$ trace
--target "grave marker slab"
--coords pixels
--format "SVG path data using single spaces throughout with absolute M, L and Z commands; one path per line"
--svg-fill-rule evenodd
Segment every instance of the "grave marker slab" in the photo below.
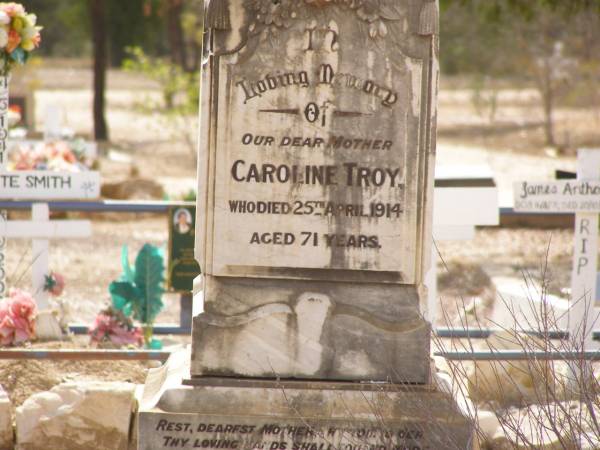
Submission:
M 361 448 L 441 448 L 449 442 L 466 449 L 472 436 L 468 422 L 449 398 L 433 385 L 430 367 L 430 326 L 420 313 L 427 300 L 424 279 L 430 260 L 436 101 L 438 79 L 437 50 L 438 2 L 425 0 L 277 0 L 210 0 L 206 14 L 205 64 L 203 70 L 196 257 L 202 270 L 204 311 L 194 318 L 190 377 L 183 387 L 167 389 L 156 403 L 143 405 L 139 421 L 139 449 L 157 449 L 171 446 L 216 448 L 331 449 L 353 444 Z M 390 381 L 396 392 L 384 392 Z

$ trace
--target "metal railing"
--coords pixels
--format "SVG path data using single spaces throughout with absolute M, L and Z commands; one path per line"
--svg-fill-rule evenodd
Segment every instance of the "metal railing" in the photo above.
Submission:
M 48 204 L 51 211 L 60 212 L 81 212 L 143 213 L 166 214 L 170 208 L 181 206 L 193 206 L 195 202 L 149 201 L 131 201 L 99 200 L 97 201 L 54 201 L 42 202 Z M 453 360 L 472 360 L 476 361 L 493 360 L 500 361 L 533 359 L 548 360 L 600 360 L 600 351 L 572 352 L 541 352 L 515 351 L 459 351 L 437 352 L 433 354 Z M 168 356 L 168 352 L 129 351 L 62 351 L 40 351 L 1 350 L 0 359 L 19 359 L 23 358 L 46 359 L 137 359 L 141 360 L 150 359 L 164 360 Z M 174 334 L 185 335 L 191 333 L 192 311 L 193 298 L 191 294 L 181 294 L 180 324 L 155 324 L 154 334 Z M 486 339 L 500 329 L 437 328 L 435 332 L 438 338 L 451 338 Z M 34 203 L 43 203 L 36 201 L 10 201 L 2 200 L 0 204 L 0 209 L 15 210 L 30 210 Z M 521 213 L 509 208 L 500 208 L 500 216 L 573 216 L 568 213 Z M 68 327 L 73 334 L 87 334 L 89 327 L 83 324 L 73 324 Z M 547 338 L 560 340 L 568 338 L 568 332 L 557 330 L 546 334 Z M 594 340 L 600 340 L 600 331 L 594 333 Z M 524 333 L 541 336 L 539 332 L 531 331 Z
M 562 361 L 581 361 L 585 360 L 592 361 L 600 360 L 600 351 L 540 351 L 518 350 L 495 350 L 491 351 L 450 351 L 434 352 L 434 356 L 439 356 L 452 361 L 522 361 L 543 360 L 547 361 L 551 360 Z

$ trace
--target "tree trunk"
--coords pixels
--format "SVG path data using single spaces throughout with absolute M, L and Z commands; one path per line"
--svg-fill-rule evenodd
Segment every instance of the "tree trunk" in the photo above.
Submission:
M 552 76 L 552 67 L 550 67 L 550 62 L 546 59 L 544 62 L 544 69 L 541 93 L 543 98 L 545 130 L 545 135 L 546 145 L 554 147 L 556 144 L 554 133 L 554 119 L 553 115 L 554 111 L 554 88 Z
M 168 0 L 167 7 L 167 19 L 168 35 L 171 57 L 172 62 L 187 71 L 188 70 L 186 46 L 185 45 L 184 34 L 181 22 L 181 18 L 183 10 L 183 0 Z
M 94 136 L 97 141 L 108 140 L 108 129 L 105 117 L 105 102 L 107 59 L 107 43 L 106 20 L 105 0 L 89 0 L 91 19 L 94 54 L 94 79 L 93 83 L 94 87 L 93 115 L 94 121 Z

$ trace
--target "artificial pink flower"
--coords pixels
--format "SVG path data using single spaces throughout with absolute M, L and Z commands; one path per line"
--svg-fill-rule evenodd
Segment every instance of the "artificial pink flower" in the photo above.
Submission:
M 17 154 L 16 161 L 14 166 L 16 170 L 33 170 L 35 167 L 35 162 L 32 156 L 33 156 L 29 151 L 20 150 Z
M 104 311 L 98 314 L 90 330 L 91 341 L 95 344 L 105 342 L 109 342 L 115 345 L 135 345 L 139 346 L 143 344 L 143 336 L 140 328 L 135 327 L 131 327 L 119 321 L 110 311 Z
M 12 17 L 19 16 L 23 16 L 26 14 L 23 5 L 13 2 L 9 2 L 11 3 L 5 3 L 0 5 L 0 9 L 2 9 L 8 16 Z
M 0 301 L 0 345 L 8 345 L 21 343 L 35 338 L 35 319 L 37 312 L 37 308 L 35 302 L 29 293 L 16 289 L 9 290 L 9 297 Z
M 62 275 L 55 272 L 51 272 L 50 274 L 45 277 L 45 281 L 44 290 L 48 292 L 52 295 L 56 297 L 60 296 L 64 290 L 65 284 L 65 280 Z
M 15 170 L 45 170 L 58 171 L 79 172 L 86 169 L 85 161 L 83 159 L 83 155 L 79 156 L 77 152 L 69 142 L 63 141 L 40 143 L 34 146 L 27 145 L 15 146 L 11 152 L 11 167 Z
M 60 156 L 63 160 L 71 164 L 77 163 L 77 158 L 70 148 L 66 142 L 62 141 L 59 141 L 53 144 L 53 150 L 56 156 Z
M 13 328 L 13 324 L 9 314 L 9 298 L 0 300 L 0 346 L 6 346 L 12 344 Z
M 38 32 L 37 33 L 32 39 L 33 45 L 34 43 L 35 48 L 38 48 L 41 43 L 41 34 L 42 33 Z

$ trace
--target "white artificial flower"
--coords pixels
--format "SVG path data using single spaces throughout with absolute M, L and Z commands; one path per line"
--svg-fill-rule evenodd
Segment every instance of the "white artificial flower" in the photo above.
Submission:
M 7 30 L 3 27 L 0 27 L 0 49 L 4 49 L 8 44 L 8 34 Z
M 37 30 L 35 26 L 28 26 L 22 30 L 22 36 L 23 40 L 29 40 L 33 38 L 37 33 Z
M 0 25 L 9 25 L 11 20 L 7 13 L 3 11 L 0 11 Z
M 29 25 L 33 27 L 34 26 L 36 25 L 37 21 L 37 16 L 34 14 L 28 14 L 26 17 L 26 19 Z

